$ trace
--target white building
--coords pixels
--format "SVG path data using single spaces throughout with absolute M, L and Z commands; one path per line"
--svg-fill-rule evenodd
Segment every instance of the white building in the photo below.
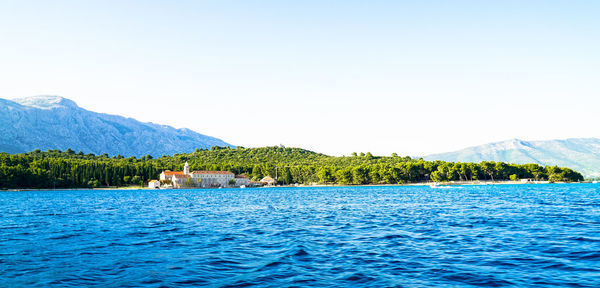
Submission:
M 164 171 L 160 174 L 160 181 L 171 181 L 173 188 L 192 187 L 197 187 L 199 186 L 204 188 L 219 187 L 231 187 L 230 183 L 235 177 L 234 173 L 227 171 L 194 171 L 190 173 L 189 164 L 186 162 L 184 166 L 184 171 L 172 171 L 168 170 Z M 235 185 L 239 186 L 236 181 Z M 240 184 L 244 186 L 248 184 Z M 239 180 L 243 182 L 245 180 Z
M 192 179 L 190 171 L 187 161 L 184 166 L 184 171 L 172 171 L 168 170 L 164 171 L 160 174 L 160 181 L 170 181 L 173 188 L 193 187 L 198 185 L 196 181 L 195 183 L 193 178 L 191 182 L 187 180 Z
M 186 187 L 193 186 L 193 182 L 189 184 L 188 180 L 192 179 L 190 175 L 182 174 L 174 174 L 171 179 L 173 187 L 174 188 L 181 188 Z
M 167 180 L 172 181 L 172 177 L 175 175 L 189 175 L 189 164 L 186 162 L 184 166 L 184 171 L 173 171 L 167 170 L 163 171 L 160 175 L 160 180 L 162 181 Z
M 161 173 L 159 179 L 161 180 L 159 181 L 164 181 L 169 180 L 167 181 L 172 181 L 172 177 L 175 175 L 184 175 L 182 171 L 174 171 L 166 170 Z
M 245 186 L 249 186 L 250 182 L 250 180 L 248 176 L 244 175 L 235 175 L 235 186 L 239 186 L 238 187 L 243 185 Z
M 270 186 L 275 184 L 276 180 L 269 176 L 267 176 L 263 178 L 259 181 L 265 184 Z
M 160 187 L 160 181 L 156 180 L 150 180 L 148 183 L 148 188 L 153 189 L 159 189 Z
M 200 181 L 200 186 L 204 188 L 217 187 L 230 187 L 230 181 L 235 177 L 234 173 L 227 171 L 193 171 L 191 174 L 192 179 L 196 181 Z

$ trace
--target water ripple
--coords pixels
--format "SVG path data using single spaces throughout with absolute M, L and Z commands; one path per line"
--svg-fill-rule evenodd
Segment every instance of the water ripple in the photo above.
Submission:
M 595 184 L 571 185 L 533 185 L 467 186 L 456 189 L 431 189 L 427 187 L 354 187 L 140 191 L 37 191 L 0 193 L 0 287 L 80 287 L 84 286 L 165 287 L 345 287 L 474 287 L 540 287 L 551 286 L 600 287 L 600 194 Z

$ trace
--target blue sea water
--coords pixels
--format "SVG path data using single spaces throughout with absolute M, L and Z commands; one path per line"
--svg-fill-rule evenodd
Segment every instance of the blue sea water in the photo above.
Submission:
M 429 187 L 348 187 L 255 189 L 52 191 L 0 192 L 0 287 L 182 287 L 189 286 L 234 287 L 469 287 L 479 286 L 500 287 L 600 287 L 600 184 L 550 184 L 546 185 L 458 186 L 445 189 L 433 189 Z

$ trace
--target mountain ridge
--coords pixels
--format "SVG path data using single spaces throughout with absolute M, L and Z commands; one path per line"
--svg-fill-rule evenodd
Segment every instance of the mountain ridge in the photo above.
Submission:
M 454 162 L 468 162 L 495 161 L 519 164 L 536 163 L 542 165 L 561 166 L 570 168 L 583 173 L 587 177 L 600 177 L 600 139 L 596 138 L 570 138 L 566 139 L 542 140 L 529 141 L 518 139 L 512 139 L 475 146 L 468 147 L 460 150 L 450 152 L 427 155 L 422 158 L 426 160 L 440 160 Z
M 133 118 L 90 111 L 80 107 L 73 101 L 63 97 L 51 95 L 44 95 L 13 99 L 0 99 L 0 132 L 3 136 L 0 140 L 0 152 L 17 153 L 28 152 L 37 149 L 43 150 L 52 149 L 68 149 L 79 150 L 86 153 L 132 156 L 153 155 L 151 156 L 171 155 L 177 153 L 193 152 L 196 148 L 209 148 L 213 146 L 233 146 L 220 139 L 198 133 L 186 128 L 175 128 L 171 126 L 139 121 Z

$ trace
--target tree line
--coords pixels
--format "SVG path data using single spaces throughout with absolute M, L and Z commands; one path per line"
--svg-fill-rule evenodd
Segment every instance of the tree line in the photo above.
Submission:
M 192 153 L 170 155 L 154 158 L 149 155 L 139 157 L 131 157 L 87 154 L 69 149 L 65 151 L 55 150 L 42 151 L 36 150 L 28 153 L 14 154 L 0 153 L 0 189 L 21 188 L 86 188 L 143 185 L 152 179 L 157 179 L 163 170 L 181 171 L 186 160 L 190 165 L 191 170 L 206 170 L 229 171 L 234 173 L 247 175 L 253 180 L 257 181 L 266 176 L 276 177 L 279 184 L 310 183 L 357 185 L 368 184 L 392 184 L 415 183 L 429 181 L 439 182 L 452 181 L 489 181 L 531 179 L 536 181 L 569 182 L 583 181 L 583 175 L 568 168 L 532 164 L 511 164 L 500 162 L 463 163 L 455 162 L 429 161 L 393 154 L 389 156 L 374 156 L 370 153 L 354 153 L 349 156 L 334 157 L 297 148 L 270 147 L 254 148 L 244 148 L 214 147 L 210 149 L 198 149 Z

